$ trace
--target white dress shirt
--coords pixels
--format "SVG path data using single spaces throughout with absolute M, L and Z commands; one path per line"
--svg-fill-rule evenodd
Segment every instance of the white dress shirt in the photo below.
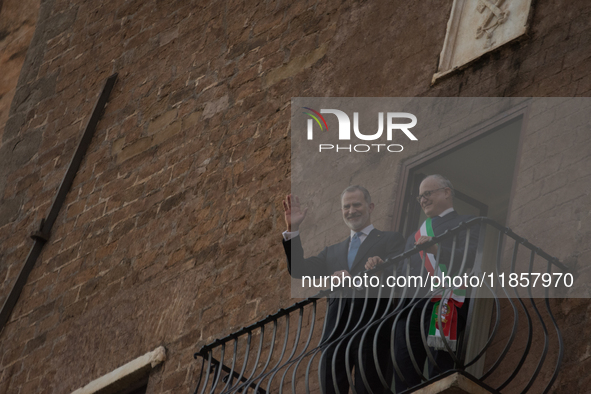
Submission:
M 452 207 L 450 208 L 449 208 L 442 212 L 442 213 L 437 216 L 442 217 L 443 217 L 448 214 L 454 211 L 454 208 Z

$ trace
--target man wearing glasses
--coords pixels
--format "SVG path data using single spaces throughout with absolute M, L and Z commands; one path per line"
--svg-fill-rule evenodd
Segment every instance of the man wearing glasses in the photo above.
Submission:
M 396 392 L 401 392 L 409 388 L 420 384 L 422 380 L 417 368 L 422 372 L 427 355 L 420 330 L 425 331 L 425 337 L 436 362 L 437 366 L 429 364 L 429 377 L 454 369 L 454 360 L 446 349 L 445 342 L 456 352 L 457 336 L 465 328 L 468 306 L 468 299 L 464 299 L 465 289 L 448 289 L 446 293 L 441 290 L 433 296 L 422 289 L 415 298 L 403 300 L 405 307 L 395 329 L 394 349 L 396 362 L 402 377 L 395 373 L 395 382 Z M 433 236 L 437 236 L 474 217 L 459 215 L 453 208 L 454 191 L 451 182 L 441 175 L 429 175 L 420 184 L 417 200 L 427 218 L 418 231 L 407 239 L 405 252 L 430 241 Z M 458 275 L 464 254 L 467 253 L 465 272 L 469 272 L 473 264 L 477 246 L 479 229 L 476 224 L 470 228 L 468 249 L 464 251 L 467 233 L 466 229 L 458 234 L 454 251 L 452 238 L 443 241 L 439 244 L 433 245 L 423 252 L 415 254 L 400 264 L 399 272 L 413 276 L 442 275 Z M 406 331 L 407 322 L 409 322 L 408 337 L 411 347 L 409 352 Z M 447 332 L 443 329 L 445 325 L 456 326 Z M 406 297 L 413 297 L 416 289 L 409 288 L 410 294 Z M 425 318 L 421 322 L 421 313 L 425 309 Z M 436 322 L 440 320 L 444 323 L 441 328 Z M 411 311 L 413 304 L 417 307 Z

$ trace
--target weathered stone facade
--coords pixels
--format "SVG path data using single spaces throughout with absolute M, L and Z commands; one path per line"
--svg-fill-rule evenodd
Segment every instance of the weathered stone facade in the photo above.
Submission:
M 0 338 L 0 391 L 8 393 L 67 393 L 162 345 L 167 349 L 167 361 L 151 373 L 148 393 L 187 392 L 193 390 L 199 365 L 191 357 L 200 346 L 293 303 L 279 234 L 284 228 L 280 200 L 290 189 L 289 103 L 292 96 L 590 96 L 589 64 L 591 59 L 591 5 L 584 0 L 563 3 L 535 0 L 528 34 L 432 84 L 452 2 L 278 1 L 118 1 L 46 0 L 41 2 L 36 26 L 4 126 L 0 156 L 0 301 L 5 301 L 31 245 L 29 234 L 37 230 L 51 203 L 105 78 L 118 71 L 118 82 L 51 235 Z M 591 133 L 585 128 L 566 134 L 551 127 L 525 137 L 509 226 L 582 272 L 589 253 L 589 178 L 591 174 Z M 588 299 L 553 300 L 566 343 L 566 356 L 553 392 L 583 393 L 588 390 L 590 308 Z M 378 192 L 383 206 L 391 197 L 391 186 Z M 548 231 L 540 232 L 542 214 Z M 0 19 L 10 2 L 4 0 Z
M 30 42 L 35 30 L 39 5 L 39 1 L 11 1 L 0 2 L 0 11 L 3 15 L 0 19 L 0 68 L 2 71 L 0 78 L 0 139 L 2 136 L 5 124 L 8 117 L 10 106 L 16 87 L 21 68 L 24 62 L 26 53 Z

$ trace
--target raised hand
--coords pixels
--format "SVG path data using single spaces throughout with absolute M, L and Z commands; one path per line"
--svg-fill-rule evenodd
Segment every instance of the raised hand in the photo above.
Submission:
M 298 196 L 289 194 L 283 202 L 284 212 L 284 216 L 287 227 L 287 232 L 299 231 L 299 227 L 305 218 L 308 209 L 302 210 L 300 204 Z

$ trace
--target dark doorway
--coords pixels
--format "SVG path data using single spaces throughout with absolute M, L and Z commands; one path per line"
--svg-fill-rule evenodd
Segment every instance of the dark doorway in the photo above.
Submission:
M 399 220 L 396 227 L 406 236 L 414 233 L 425 218 L 416 199 L 420 183 L 426 175 L 441 174 L 451 181 L 456 192 L 454 206 L 458 213 L 479 216 L 487 216 L 501 224 L 506 223 L 511 195 L 523 116 L 518 116 L 477 135 L 466 143 L 451 148 L 412 166 L 406 167 L 406 187 L 403 207 L 397 216 Z

